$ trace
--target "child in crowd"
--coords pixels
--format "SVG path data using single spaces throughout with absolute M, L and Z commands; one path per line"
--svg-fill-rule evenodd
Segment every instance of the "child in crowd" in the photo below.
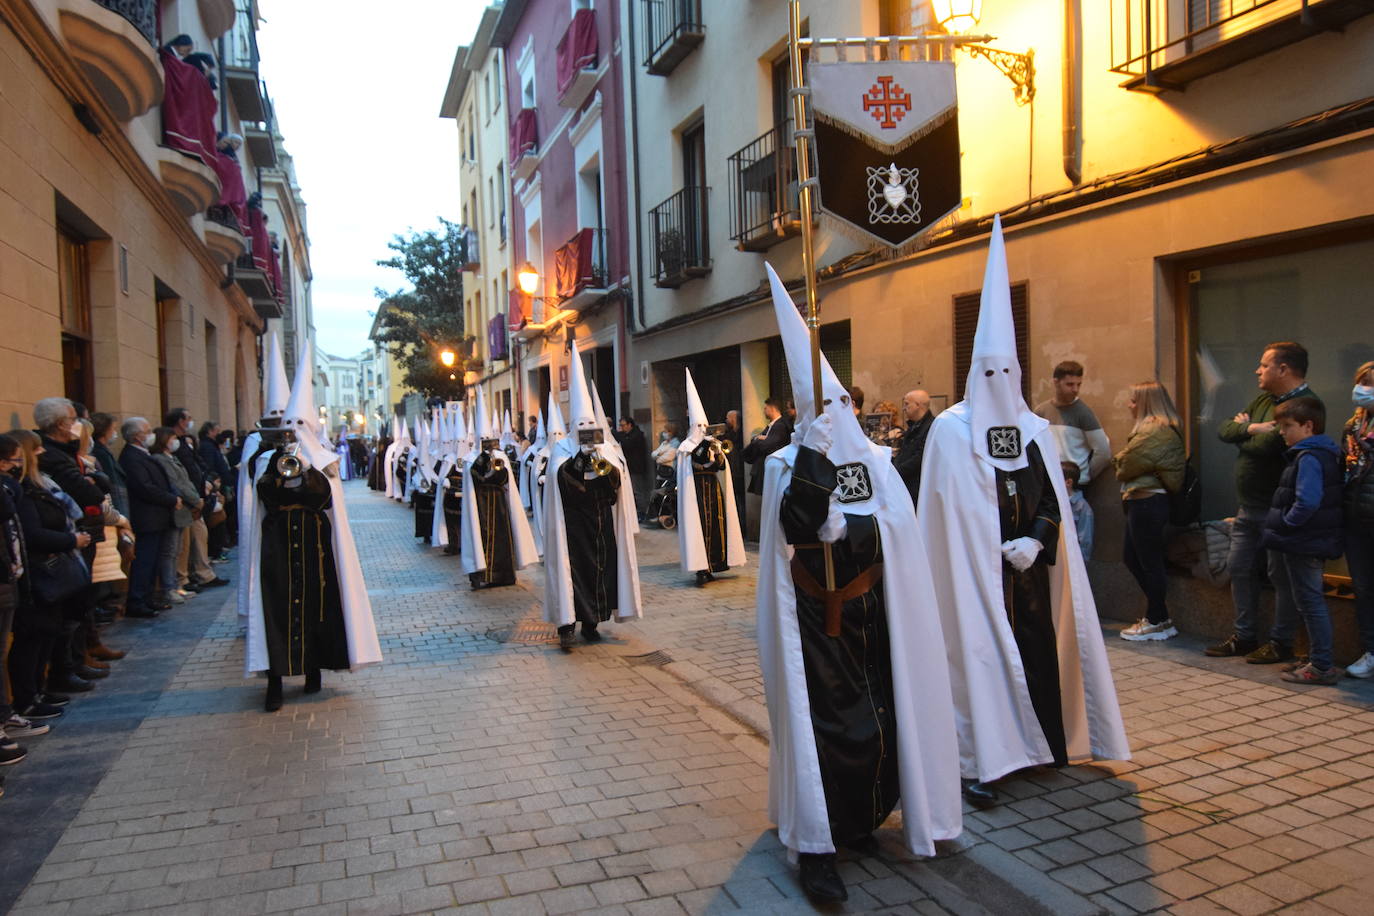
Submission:
M 1341 556 L 1343 532 L 1343 481 L 1341 452 L 1334 441 L 1324 434 L 1326 410 L 1316 398 L 1300 397 L 1279 404 L 1275 412 L 1278 430 L 1287 446 L 1287 462 L 1265 523 L 1262 545 L 1275 552 L 1287 569 L 1292 598 L 1307 627 L 1310 646 L 1310 661 L 1280 675 L 1283 680 L 1300 684 L 1335 685 L 1344 673 L 1332 663 L 1332 629 L 1323 589 L 1324 561 Z
M 1078 480 L 1081 469 L 1075 462 L 1061 460 L 1061 470 L 1063 474 L 1076 529 L 1078 542 L 1085 562 L 1090 559 L 1094 532 L 1094 513 L 1084 494 L 1078 487 Z

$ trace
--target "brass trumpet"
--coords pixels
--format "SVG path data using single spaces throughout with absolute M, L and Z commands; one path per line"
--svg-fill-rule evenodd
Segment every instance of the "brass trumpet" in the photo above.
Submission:
M 731 439 L 718 439 L 718 444 L 721 451 L 724 455 L 729 455 L 732 451 L 733 445 Z
M 598 454 L 594 454 L 590 457 L 591 467 L 594 473 L 600 477 L 605 477 L 612 473 L 614 467 L 611 462 Z
M 301 476 L 304 470 L 304 465 L 299 456 L 298 452 L 299 446 L 292 442 L 283 448 L 275 461 L 275 469 L 279 476 L 286 479 L 294 479 Z

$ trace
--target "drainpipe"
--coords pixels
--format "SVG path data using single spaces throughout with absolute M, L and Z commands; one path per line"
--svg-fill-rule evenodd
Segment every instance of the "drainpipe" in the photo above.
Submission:
M 1064 173 L 1073 185 L 1081 184 L 1082 177 L 1081 132 L 1081 17 L 1080 0 L 1063 0 L 1064 26 L 1062 64 L 1062 161 Z
M 642 231 L 643 227 L 641 197 L 639 133 L 637 90 L 638 57 L 635 37 L 637 32 L 635 14 L 636 0 L 627 0 L 628 13 L 627 22 L 629 58 L 628 62 L 630 95 L 631 133 L 633 138 L 634 150 L 631 168 L 634 193 L 634 219 L 636 242 L 634 254 L 636 287 L 634 301 L 625 308 L 626 314 L 632 316 L 636 308 L 638 309 L 638 324 L 641 329 L 646 326 L 644 307 L 645 300 L 642 249 Z

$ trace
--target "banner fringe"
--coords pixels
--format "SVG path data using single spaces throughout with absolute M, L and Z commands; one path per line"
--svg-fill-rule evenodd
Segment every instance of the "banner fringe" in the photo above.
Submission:
M 818 110 L 812 110 L 814 119 L 857 139 L 864 141 L 868 146 L 881 152 L 885 155 L 895 155 L 944 125 L 957 114 L 957 101 L 932 118 L 914 132 L 895 144 L 888 144 L 880 142 L 869 132 L 853 125 L 851 122 Z
M 817 206 L 823 227 L 849 239 L 857 244 L 882 249 L 893 259 L 909 256 L 927 247 L 936 235 L 958 224 L 958 207 L 953 208 L 926 227 L 914 239 L 895 247 L 850 221 L 825 209 L 824 204 Z

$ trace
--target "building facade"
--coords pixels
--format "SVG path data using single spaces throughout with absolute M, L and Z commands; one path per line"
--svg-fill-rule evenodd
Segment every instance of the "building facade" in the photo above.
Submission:
M 510 184 L 510 246 L 517 282 L 511 295 L 509 323 L 514 332 L 512 362 L 516 373 L 514 414 L 532 415 L 554 392 L 559 402 L 567 403 L 569 343 L 576 339 L 605 409 L 613 416 L 625 409 L 629 383 L 627 321 L 630 308 L 630 236 L 628 216 L 622 19 L 614 0 L 516 0 L 503 4 L 491 42 L 504 51 L 506 120 L 509 137 L 506 159 Z
M 252 425 L 261 413 L 260 333 L 281 311 L 274 285 L 235 271 L 237 258 L 252 253 L 252 234 L 233 188 L 255 189 L 263 152 L 251 139 L 265 124 L 255 54 L 234 56 L 231 33 L 255 49 L 256 11 L 248 0 L 4 0 L 0 5 L 0 65 L 5 69 L 0 105 L 0 201 L 0 313 L 13 331 L 0 346 L 14 372 L 0 399 L 12 425 L 28 425 L 33 401 L 59 393 L 120 417 L 137 414 L 155 418 L 172 406 L 188 406 L 195 415 L 241 429 Z M 218 88 L 209 90 L 174 51 L 161 47 L 177 35 L 188 36 Z M 218 137 L 234 134 L 246 140 L 225 159 L 217 155 Z M 188 85 L 200 94 L 188 108 Z
M 331 435 L 337 434 L 340 428 L 346 428 L 349 433 L 358 433 L 364 424 L 358 422 L 365 414 L 361 398 L 364 382 L 364 362 L 370 361 L 371 351 L 365 351 L 360 356 L 342 357 L 317 350 L 315 354 L 317 368 L 324 381 L 323 389 L 320 393 L 322 405 L 321 417 Z

